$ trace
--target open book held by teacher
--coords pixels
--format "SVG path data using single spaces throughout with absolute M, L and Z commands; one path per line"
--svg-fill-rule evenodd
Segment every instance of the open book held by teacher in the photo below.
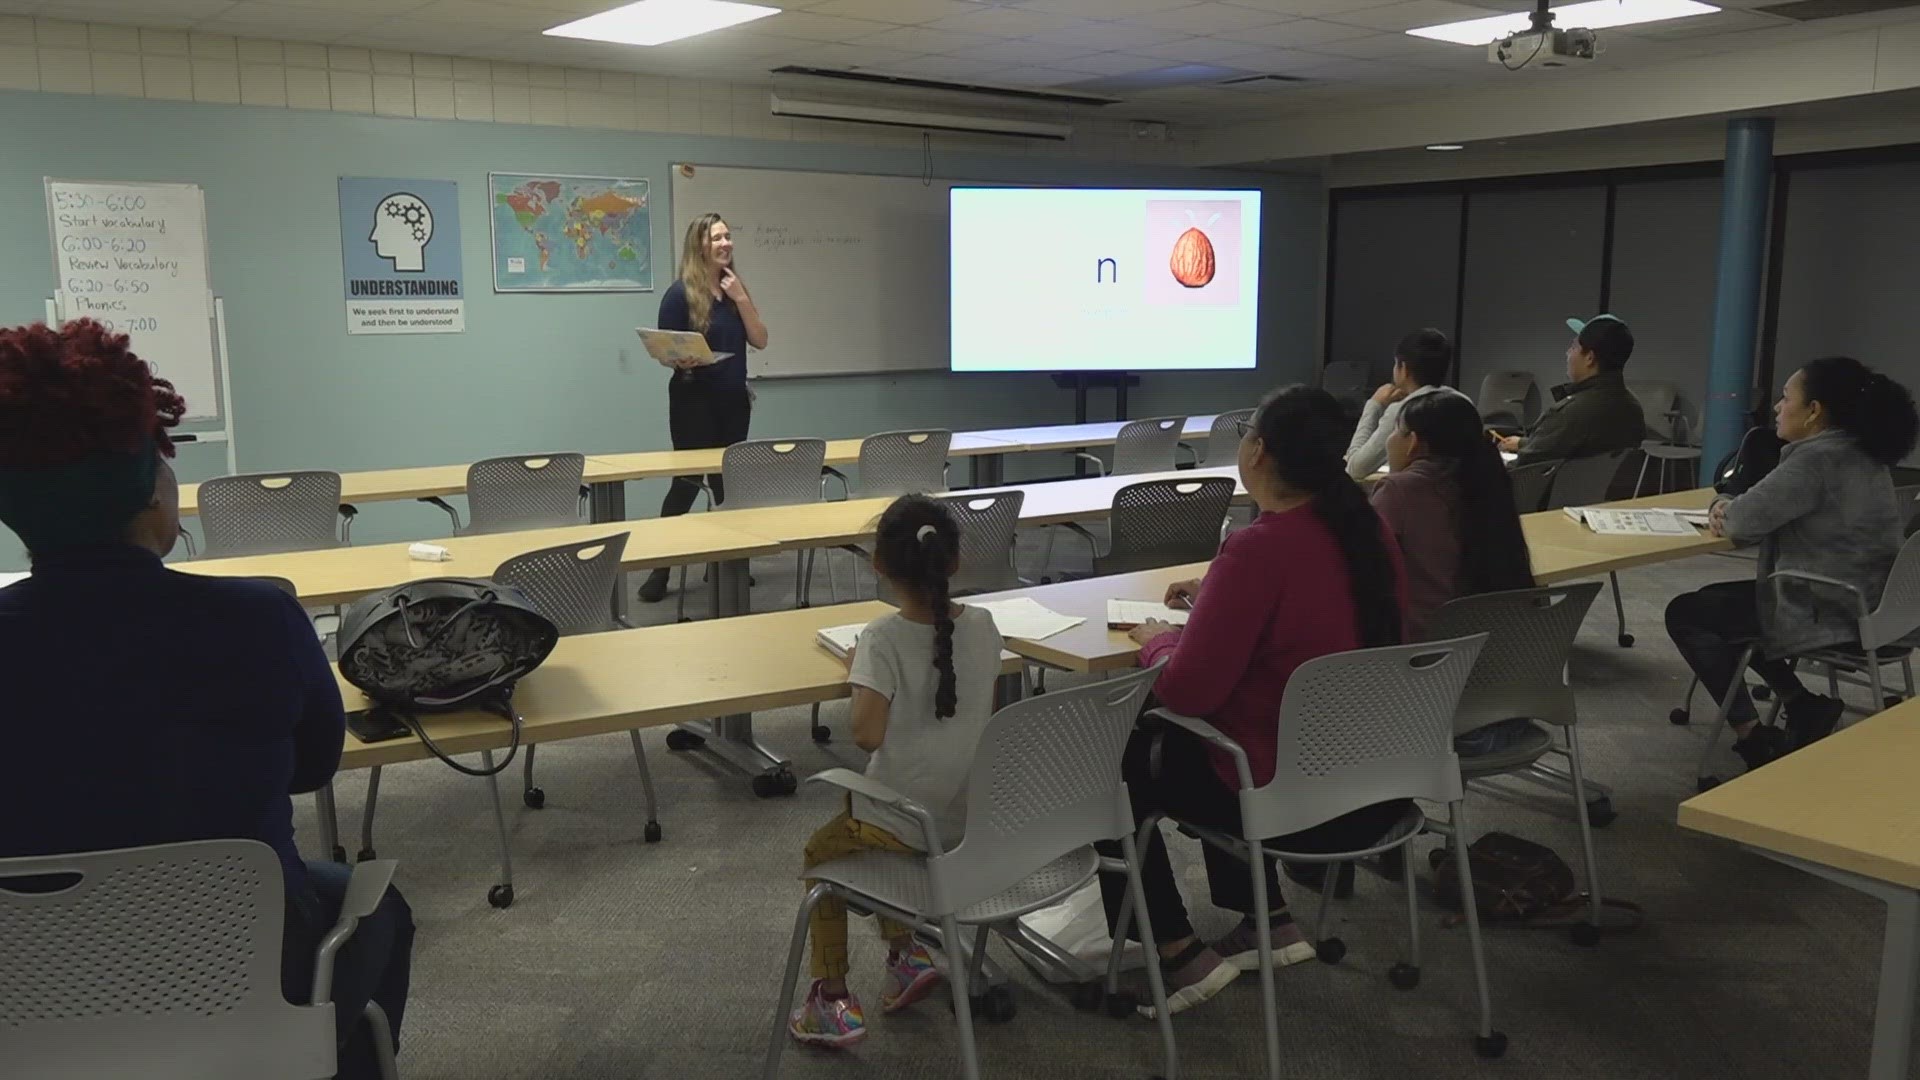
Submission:
M 636 331 L 648 353 L 663 366 L 676 369 L 710 365 L 730 357 L 732 353 L 715 353 L 710 350 L 703 335 L 697 332 L 664 330 L 640 327 Z

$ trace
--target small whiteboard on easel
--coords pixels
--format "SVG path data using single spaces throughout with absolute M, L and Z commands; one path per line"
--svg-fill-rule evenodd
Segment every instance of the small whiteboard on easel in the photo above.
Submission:
M 224 345 L 210 278 L 204 194 L 196 184 L 84 181 L 45 178 L 45 189 L 56 278 L 52 309 L 58 322 L 90 317 L 131 338 L 132 350 L 170 382 L 188 403 L 187 420 L 220 420 L 231 431 L 225 400 Z

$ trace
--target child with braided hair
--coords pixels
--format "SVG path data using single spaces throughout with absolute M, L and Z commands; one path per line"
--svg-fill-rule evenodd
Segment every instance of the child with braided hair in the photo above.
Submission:
M 934 816 L 941 844 L 950 848 L 960 840 L 965 822 L 965 788 L 978 740 L 993 711 L 994 684 L 1000 669 L 1001 638 L 989 612 L 952 603 L 948 583 L 958 566 L 960 531 L 944 504 L 922 495 L 895 500 L 878 522 L 873 567 L 893 588 L 900 609 L 867 624 L 850 659 L 852 732 L 857 746 L 872 753 L 865 774 L 927 808 Z M 829 895 L 820 900 L 811 915 L 812 987 L 788 1024 L 791 1037 L 805 1044 L 845 1048 L 865 1038 L 864 1014 L 846 985 L 848 916 L 840 898 Z M 913 852 L 925 848 L 923 828 L 914 817 L 854 795 L 843 812 L 813 835 L 805 849 L 805 868 L 864 851 Z M 879 927 L 888 941 L 887 982 L 880 999 L 883 1012 L 894 1012 L 923 998 L 941 979 L 924 947 L 916 943 L 909 928 L 883 919 Z

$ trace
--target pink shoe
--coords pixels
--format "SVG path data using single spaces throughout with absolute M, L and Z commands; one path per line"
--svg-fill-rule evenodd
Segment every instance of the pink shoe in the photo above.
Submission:
M 835 1048 L 849 1047 L 863 1040 L 867 1034 L 860 1002 L 850 994 L 844 998 L 828 999 L 822 992 L 822 980 L 814 980 L 801 1006 L 793 1013 L 788 1026 L 791 1036 L 801 1044 Z
M 891 1013 L 916 1003 L 923 998 L 943 980 L 925 947 L 916 942 L 909 951 L 897 956 L 890 956 L 887 962 L 888 984 L 881 997 L 883 1013 Z

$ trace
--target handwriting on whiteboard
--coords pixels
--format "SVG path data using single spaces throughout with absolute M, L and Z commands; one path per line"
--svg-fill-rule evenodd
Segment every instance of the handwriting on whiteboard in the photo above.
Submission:
M 751 245 L 758 250 L 775 250 L 817 247 L 839 247 L 858 246 L 865 242 L 860 234 L 780 225 L 754 224 L 748 230 Z

